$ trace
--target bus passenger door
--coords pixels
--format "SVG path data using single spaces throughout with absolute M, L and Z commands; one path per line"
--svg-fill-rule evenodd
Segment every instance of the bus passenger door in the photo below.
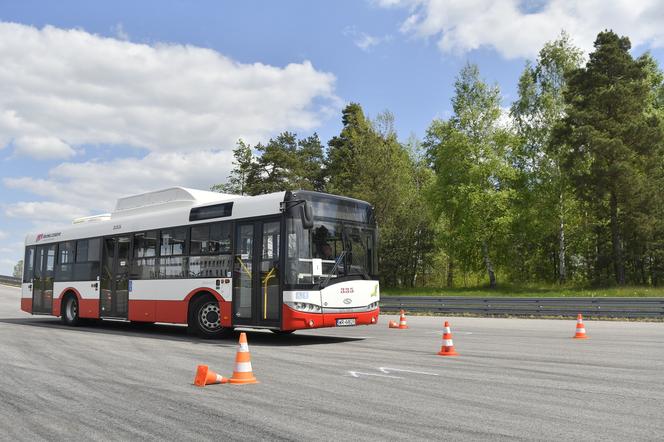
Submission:
M 233 287 L 233 324 L 238 325 L 276 327 L 280 325 L 281 308 L 279 259 L 280 247 L 280 221 L 276 219 L 267 221 L 239 222 L 236 226 L 235 251 Z
M 281 309 L 279 260 L 280 250 L 281 224 L 279 220 L 262 222 L 260 249 L 259 253 L 256 257 L 258 262 L 257 267 L 259 271 L 259 278 L 260 286 L 256 289 L 260 309 L 258 313 L 261 325 L 272 326 L 279 326 Z
M 56 250 L 56 244 L 37 246 L 36 251 L 36 256 L 34 272 L 33 289 L 33 298 L 32 313 L 52 314 L 52 306 L 54 279 L 54 270 Z
M 123 318 L 128 318 L 129 264 L 131 236 L 120 236 L 118 237 L 108 237 L 103 239 L 103 253 L 101 275 L 100 306 L 100 317 Z

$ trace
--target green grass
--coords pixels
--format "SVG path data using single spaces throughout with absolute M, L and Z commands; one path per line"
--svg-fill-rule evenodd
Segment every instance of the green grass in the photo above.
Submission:
M 664 287 L 622 287 L 600 288 L 588 288 L 557 286 L 513 285 L 503 284 L 494 289 L 483 287 L 453 288 L 381 288 L 381 295 L 388 296 L 454 296 L 477 297 L 664 297 Z

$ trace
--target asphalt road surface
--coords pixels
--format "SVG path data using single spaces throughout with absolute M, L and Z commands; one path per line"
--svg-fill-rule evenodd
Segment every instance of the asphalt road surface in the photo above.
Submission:
M 573 340 L 575 321 L 516 319 L 451 318 L 454 343 L 461 357 L 439 357 L 443 317 L 409 317 L 410 330 L 388 330 L 387 321 L 395 316 L 383 316 L 377 326 L 314 330 L 281 337 L 260 330 L 247 333 L 257 385 L 214 385 L 201 388 L 192 385 L 196 365 L 202 363 L 228 377 L 233 369 L 237 337 L 210 342 L 188 337 L 183 327 L 170 325 L 140 326 L 117 322 L 74 328 L 63 327 L 57 318 L 32 316 L 19 311 L 19 289 L 0 285 L 0 440 L 19 440 L 436 440 L 534 439 L 543 440 L 661 440 L 664 435 L 664 323 L 586 321 L 589 340 Z

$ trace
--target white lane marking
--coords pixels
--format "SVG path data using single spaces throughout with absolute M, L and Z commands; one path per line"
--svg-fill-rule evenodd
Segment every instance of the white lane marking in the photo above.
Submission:
M 362 375 L 367 376 L 371 376 L 389 378 L 398 379 L 402 379 L 401 377 L 395 376 L 391 376 L 383 374 L 371 373 L 362 372 L 356 371 L 348 371 L 349 375 L 353 377 L 358 378 Z
M 404 369 L 385 367 L 379 367 L 378 370 L 384 373 L 388 374 L 392 372 L 401 372 L 426 375 L 434 376 L 438 376 L 438 374 L 434 373 L 418 371 Z

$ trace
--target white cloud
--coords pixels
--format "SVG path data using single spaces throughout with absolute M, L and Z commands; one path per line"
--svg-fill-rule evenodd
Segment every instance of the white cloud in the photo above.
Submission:
M 355 45 L 362 50 L 366 52 L 370 52 L 372 48 L 382 43 L 390 41 L 392 37 L 389 35 L 381 36 L 377 36 L 371 35 L 365 32 L 359 31 L 353 26 L 348 26 L 343 31 L 344 36 L 352 38 Z
M 67 204 L 41 201 L 42 202 L 19 202 L 10 204 L 5 207 L 5 215 L 9 217 L 18 218 L 26 218 L 36 222 L 47 221 L 69 221 L 84 214 L 83 210 L 75 206 Z
M 22 252 L 24 247 L 24 243 L 22 242 L 13 242 L 15 243 L 7 244 L 3 244 L 0 248 L 0 254 L 16 254 Z
M 381 37 L 373 36 L 368 34 L 362 33 L 355 41 L 356 46 L 365 51 L 369 51 L 373 47 L 385 41 L 387 41 L 390 39 L 387 37 Z
M 167 187 L 180 186 L 207 189 L 213 184 L 225 182 L 232 166 L 232 152 L 224 150 L 203 150 L 195 152 L 153 152 L 142 158 L 123 158 L 107 161 L 90 161 L 81 163 L 65 162 L 51 169 L 45 178 L 22 177 L 18 178 L 6 178 L 2 181 L 6 187 L 27 191 L 54 202 L 50 203 L 34 202 L 24 202 L 6 206 L 4 211 L 7 216 L 24 218 L 36 221 L 47 220 L 52 216 L 62 220 L 69 221 L 78 216 L 112 211 L 116 198 Z M 41 216 L 44 211 L 48 216 Z
M 18 153 L 43 158 L 64 158 L 73 154 L 73 149 L 89 144 L 130 145 L 155 152 L 196 151 L 200 149 L 231 148 L 239 137 L 252 143 L 282 130 L 310 130 L 318 126 L 331 107 L 336 108 L 341 101 L 334 94 L 335 75 L 316 70 L 309 61 L 276 67 L 259 63 L 241 64 L 211 49 L 177 44 L 140 44 L 103 37 L 74 29 L 66 30 L 48 26 L 41 29 L 14 23 L 0 23 L 0 148 L 14 140 Z M 114 30 L 120 38 L 128 37 L 119 24 Z
M 68 158 L 74 155 L 75 151 L 67 144 L 58 138 L 47 136 L 48 137 L 30 136 L 18 136 L 14 142 L 14 152 L 18 155 L 25 155 L 40 159 L 63 158 Z
M 7 232 L 0 230 L 0 240 L 4 239 L 8 236 Z
M 408 9 L 409 15 L 402 24 L 401 31 L 418 37 L 435 39 L 440 50 L 446 53 L 463 53 L 483 47 L 492 48 L 506 58 L 527 57 L 534 58 L 545 42 L 555 39 L 563 28 L 571 35 L 575 43 L 587 52 L 591 51 L 596 34 L 605 29 L 612 29 L 620 35 L 626 35 L 631 39 L 633 46 L 645 45 L 651 47 L 660 47 L 664 45 L 664 9 L 659 0 L 583 0 L 552 0 L 540 2 L 531 2 L 515 0 L 378 0 L 377 5 L 384 7 L 400 7 Z

